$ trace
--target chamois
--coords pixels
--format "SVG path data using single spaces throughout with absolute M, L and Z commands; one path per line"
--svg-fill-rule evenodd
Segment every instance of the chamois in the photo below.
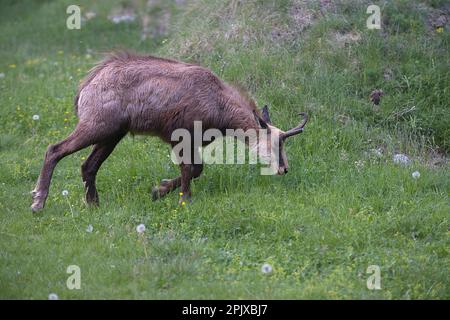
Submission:
M 226 129 L 259 130 L 268 130 L 271 141 L 277 140 L 279 144 L 275 171 L 280 175 L 287 173 L 288 165 L 283 143 L 286 138 L 302 132 L 308 118 L 304 113 L 305 120 L 296 127 L 286 132 L 274 127 L 271 123 L 267 107 L 259 111 L 254 101 L 246 94 L 222 81 L 209 70 L 201 66 L 163 58 L 133 54 L 128 52 L 116 52 L 109 55 L 92 69 L 80 84 L 74 101 L 75 111 L 79 120 L 73 132 L 65 139 L 47 148 L 44 163 L 35 188 L 32 192 L 33 202 L 31 207 L 34 213 L 43 208 L 48 195 L 51 179 L 55 166 L 64 157 L 89 146 L 93 145 L 92 151 L 81 167 L 81 173 L 84 184 L 86 202 L 90 204 L 99 204 L 99 197 L 96 188 L 96 176 L 100 167 L 123 137 L 129 132 L 136 134 L 147 134 L 159 136 L 162 140 L 174 146 L 171 136 L 176 129 L 182 128 L 192 132 L 195 121 L 201 121 L 203 130 L 215 128 L 225 133 Z M 152 194 L 154 200 L 181 186 L 184 199 L 190 198 L 191 194 L 189 187 L 191 179 L 199 177 L 203 169 L 203 164 L 186 161 L 180 163 L 181 176 L 168 180 L 162 180 L 159 186 L 154 188 Z M 192 156 L 198 155 L 199 150 L 192 150 Z M 258 142 L 269 144 L 269 141 Z

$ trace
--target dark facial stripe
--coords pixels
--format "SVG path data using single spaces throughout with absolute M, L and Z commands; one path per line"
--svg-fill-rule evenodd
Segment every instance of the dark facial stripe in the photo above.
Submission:
M 279 143 L 279 149 L 278 156 L 279 166 L 280 168 L 285 166 L 284 159 L 282 154 L 283 150 L 283 145 L 281 141 Z

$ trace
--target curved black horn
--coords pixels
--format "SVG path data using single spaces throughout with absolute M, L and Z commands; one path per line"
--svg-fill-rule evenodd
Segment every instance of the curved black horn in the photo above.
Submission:
M 292 136 L 300 133 L 303 132 L 304 128 L 304 127 L 308 121 L 308 119 L 309 119 L 307 114 L 303 112 L 302 112 L 298 114 L 304 118 L 304 120 L 298 126 L 291 129 L 287 131 L 283 134 L 282 138 L 285 139 Z

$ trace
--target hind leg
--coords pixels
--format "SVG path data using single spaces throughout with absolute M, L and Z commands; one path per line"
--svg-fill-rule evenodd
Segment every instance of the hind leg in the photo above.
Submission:
M 112 152 L 116 146 L 124 136 L 124 134 L 121 134 L 110 139 L 96 144 L 93 149 L 89 156 L 83 164 L 81 168 L 83 183 L 84 181 L 85 193 L 85 198 L 87 203 L 97 205 L 99 204 L 99 200 L 98 193 L 96 187 L 96 175 L 102 164 L 108 157 Z
M 79 122 L 75 129 L 67 138 L 60 142 L 49 146 L 45 155 L 44 163 L 35 188 L 32 193 L 33 202 L 31 208 L 33 212 L 36 212 L 44 207 L 46 201 L 53 172 L 58 162 L 63 158 L 90 145 L 106 139 L 110 134 L 106 128 L 94 127 L 92 124 L 88 123 Z

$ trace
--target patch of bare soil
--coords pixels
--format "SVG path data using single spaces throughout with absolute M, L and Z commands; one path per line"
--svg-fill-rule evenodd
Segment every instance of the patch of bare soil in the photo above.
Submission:
M 328 0 L 295 0 L 289 9 L 288 14 L 290 21 L 284 25 L 275 25 L 271 33 L 271 40 L 277 44 L 295 41 L 300 37 L 302 33 L 312 26 L 316 22 L 319 17 L 332 13 L 336 13 L 337 9 L 336 1 Z
M 319 8 L 322 14 L 323 15 L 329 12 L 337 13 L 336 12 L 337 8 L 336 3 L 336 1 L 328 0 L 319 0 Z
M 292 6 L 289 11 L 289 14 L 293 21 L 295 25 L 295 29 L 299 32 L 301 32 L 308 27 L 312 25 L 314 20 L 315 20 L 315 15 L 313 11 L 307 8 L 307 6 L 303 1 L 299 2 L 295 2 Z
M 290 22 L 284 25 L 275 25 L 271 33 L 271 39 L 275 44 L 280 44 L 293 41 L 300 36 L 302 32 L 313 24 L 316 18 L 316 13 L 308 7 L 308 1 L 302 0 L 294 1 L 288 12 L 290 20 Z
M 110 16 L 109 14 L 108 19 L 112 22 L 116 24 L 130 22 L 134 21 L 137 17 L 134 9 L 130 7 L 126 7 L 128 8 L 116 8 L 112 10 Z
M 434 168 L 443 167 L 448 165 L 448 160 L 446 156 L 438 150 L 432 150 L 427 154 L 426 159 L 423 159 L 426 165 L 432 168 Z
M 171 11 L 166 7 L 164 5 L 165 2 L 162 0 L 148 0 L 144 8 L 140 12 L 140 17 L 142 29 L 141 32 L 141 40 L 145 40 L 149 37 L 162 37 L 168 35 L 170 31 L 171 15 Z M 182 6 L 185 4 L 185 0 L 176 0 L 175 4 L 178 6 Z

